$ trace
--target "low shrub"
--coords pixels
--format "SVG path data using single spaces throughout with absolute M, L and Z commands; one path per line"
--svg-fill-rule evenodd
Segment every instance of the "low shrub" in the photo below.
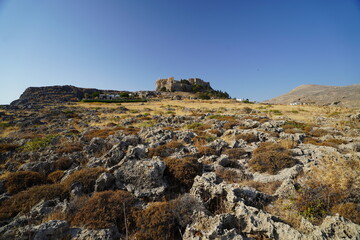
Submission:
M 0 143 L 0 153 L 4 153 L 9 151 L 13 151 L 17 149 L 19 146 L 18 144 L 6 143 Z
M 228 156 L 230 160 L 237 160 L 241 158 L 242 156 L 247 155 L 247 152 L 242 148 L 228 148 L 230 149 L 225 149 L 222 153 L 227 155 Z
M 312 128 L 313 127 L 308 124 L 295 121 L 286 121 L 286 122 L 282 127 L 285 131 L 287 133 L 293 133 L 291 134 L 298 133 L 309 132 Z
M 261 143 L 259 147 L 253 151 L 252 159 L 249 161 L 249 165 L 253 170 L 261 172 L 266 172 L 272 174 L 277 174 L 280 170 L 294 166 L 297 162 L 292 156 L 292 152 L 284 148 L 280 145 L 275 143 L 265 142 L 266 143 Z
M 8 192 L 12 194 L 14 194 L 27 189 L 33 186 L 43 184 L 47 181 L 46 180 L 40 173 L 31 171 L 19 171 L 17 172 L 12 172 L 7 175 L 5 182 L 5 187 Z
M 59 153 L 71 153 L 75 152 L 82 151 L 83 147 L 83 145 L 79 143 L 73 143 L 69 142 L 67 143 L 66 143 L 60 147 L 56 149 L 56 152 Z
M 342 216 L 349 219 L 353 222 L 357 224 L 360 224 L 360 204 L 358 203 L 349 202 L 347 203 L 341 203 L 336 205 L 331 208 L 331 212 L 334 214 L 337 213 Z
M 48 180 L 53 183 L 59 183 L 64 175 L 64 171 L 60 170 L 56 170 L 58 171 L 55 171 L 49 174 L 47 177 Z
M 186 191 L 190 189 L 196 176 L 202 174 L 202 164 L 198 162 L 196 158 L 192 157 L 186 157 L 181 159 L 169 158 L 165 158 L 164 160 L 166 167 L 164 174 L 171 186 L 172 187 L 181 191 Z
M 132 215 L 132 206 L 135 202 L 135 198 L 131 193 L 120 190 L 115 191 L 108 191 L 95 193 L 92 197 L 88 199 L 83 208 L 79 210 L 71 222 L 71 224 L 76 226 L 83 227 L 90 229 L 102 229 L 111 227 L 113 224 L 117 225 L 119 232 L 124 234 L 128 233 L 129 223 L 130 216 Z
M 56 198 L 62 200 L 68 197 L 68 193 L 65 189 L 63 185 L 57 184 L 53 184 L 47 185 L 34 186 L 24 191 L 18 193 L 11 197 L 12 198 L 7 199 L 0 204 L 0 222 L 11 218 L 15 216 L 20 212 L 25 213 L 29 211 L 33 206 L 42 200 L 50 200 Z
M 167 202 L 154 202 L 145 209 L 135 212 L 133 216 L 136 224 L 136 231 L 134 235 L 138 239 L 150 240 L 155 239 L 173 240 L 174 239 L 182 239 L 182 234 L 188 224 L 191 224 L 192 220 L 192 214 L 195 210 L 202 211 L 205 209 L 198 200 L 188 194 L 185 194 L 174 200 Z
M 253 133 L 243 133 L 245 134 L 241 134 L 235 135 L 235 137 L 237 140 L 241 139 L 247 142 L 247 143 L 258 142 L 259 140 L 259 138 Z
M 210 147 L 206 146 L 199 146 L 197 147 L 198 151 L 197 155 L 200 157 L 205 156 L 217 155 L 217 154 L 216 150 Z
M 60 157 L 60 158 L 56 160 L 54 164 L 55 168 L 55 169 L 60 170 L 66 170 L 70 168 L 72 166 L 73 162 L 72 160 L 66 157 Z
M 170 142 L 160 146 L 153 148 L 149 148 L 148 151 L 148 157 L 158 156 L 163 157 L 167 157 L 174 153 L 175 152 L 184 145 L 180 142 L 176 141 L 172 141 Z
M 239 123 L 239 122 L 235 120 L 231 120 L 229 121 L 228 121 L 224 124 L 223 129 L 231 129 L 240 124 Z
M 104 168 L 98 167 L 96 168 L 88 168 L 79 170 L 72 174 L 63 181 L 63 183 L 65 187 L 69 192 L 71 188 L 71 186 L 75 183 L 79 183 L 81 184 L 83 188 L 82 188 L 84 193 L 90 193 L 94 191 L 94 188 L 96 180 L 99 176 L 102 173 L 106 171 Z

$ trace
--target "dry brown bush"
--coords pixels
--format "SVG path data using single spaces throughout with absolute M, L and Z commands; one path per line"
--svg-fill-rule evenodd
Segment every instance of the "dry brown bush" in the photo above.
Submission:
M 9 151 L 13 151 L 17 149 L 19 146 L 18 144 L 6 143 L 0 143 L 0 153 L 4 153 Z
M 108 191 L 96 193 L 86 202 L 83 208 L 79 210 L 71 222 L 72 225 L 83 227 L 90 229 L 99 229 L 108 228 L 112 226 L 110 225 L 116 224 L 121 234 L 122 233 L 128 233 L 127 230 L 129 226 L 129 218 L 132 213 L 132 206 L 135 202 L 135 198 L 131 193 L 120 190 L 115 191 Z
M 99 167 L 95 168 L 88 168 L 79 170 L 72 174 L 63 181 L 65 188 L 69 191 L 73 183 L 79 183 L 82 185 L 84 194 L 85 193 L 90 193 L 94 191 L 94 187 L 96 179 L 98 178 L 100 174 L 106 171 L 104 168 Z
M 47 177 L 48 180 L 53 183 L 59 183 L 64 175 L 64 171 L 60 170 L 56 170 L 58 171 L 55 171 L 49 174 Z
M 312 137 L 306 137 L 304 141 L 304 144 L 310 144 L 320 146 L 324 146 L 336 148 L 341 144 L 345 144 L 348 142 L 340 139 L 328 139 L 323 141 Z
M 196 176 L 202 174 L 202 164 L 198 162 L 196 158 L 192 157 L 187 157 L 179 159 L 171 158 L 164 158 L 165 165 L 166 163 L 166 168 L 164 174 L 167 178 L 172 187 L 179 190 L 184 190 L 186 191 L 190 189 Z
M 21 212 L 25 213 L 29 211 L 33 206 L 42 200 L 48 200 L 58 198 L 61 200 L 65 199 L 68 195 L 68 193 L 65 189 L 63 185 L 57 184 L 53 184 L 47 185 L 34 186 L 24 191 L 20 192 L 16 194 L 10 198 L 4 201 L 0 205 L 0 221 L 3 221 L 13 217 Z
M 332 207 L 331 211 L 333 214 L 337 213 L 342 216 L 349 219 L 353 222 L 357 224 L 360 224 L 360 205 L 359 203 L 347 202 L 349 203 L 344 203 L 338 204 Z
M 216 150 L 210 147 L 204 146 L 199 146 L 201 147 L 197 147 L 198 151 L 197 155 L 200 157 L 205 156 L 217 155 L 217 154 Z
M 154 202 L 147 208 L 134 214 L 134 218 L 137 228 L 137 230 L 135 234 L 136 238 L 144 240 L 163 239 L 179 239 L 179 230 L 177 229 L 176 220 L 173 215 L 172 206 L 167 202 Z
M 253 151 L 252 159 L 249 161 L 249 165 L 253 170 L 261 172 L 266 172 L 272 174 L 277 174 L 280 170 L 294 166 L 298 162 L 292 158 L 292 154 L 289 150 L 285 149 L 280 145 L 276 143 L 264 142 L 266 143 L 261 143 L 259 147 Z
M 174 153 L 176 151 L 184 145 L 180 142 L 176 141 L 172 141 L 170 142 L 160 146 L 153 148 L 149 148 L 148 151 L 148 157 L 158 156 L 163 157 L 167 157 Z
M 60 157 L 59 159 L 55 161 L 55 164 L 54 162 L 55 169 L 62 170 L 66 170 L 70 168 L 73 163 L 74 162 L 70 159 L 66 157 Z
M 58 148 L 57 148 L 56 152 L 59 153 L 71 153 L 81 151 L 83 149 L 83 145 L 80 143 L 73 143 L 69 142 L 64 144 L 63 145 Z
M 235 139 L 237 140 L 241 139 L 246 141 L 247 143 L 258 142 L 259 140 L 259 138 L 253 133 L 243 133 L 245 134 L 241 134 L 235 135 Z
M 235 160 L 239 159 L 246 154 L 247 156 L 247 152 L 242 148 L 227 148 L 229 149 L 225 149 L 222 153 L 227 155 L 228 156 L 230 160 Z
M 239 125 L 239 122 L 235 120 L 231 120 L 229 121 L 228 121 L 224 124 L 223 129 L 228 130 L 226 129 L 231 129 L 236 126 Z
M 296 147 L 298 145 L 297 142 L 294 141 L 289 139 L 281 139 L 279 142 L 279 143 L 283 148 L 288 149 L 292 149 Z
M 8 174 L 5 181 L 5 187 L 8 192 L 12 194 L 14 194 L 27 189 L 33 186 L 43 184 L 47 181 L 46 180 L 44 176 L 37 172 L 29 171 L 20 171 L 16 172 L 13 172 Z
M 187 225 L 192 222 L 192 214 L 194 210 L 204 211 L 204 208 L 198 200 L 188 194 L 186 194 L 168 202 L 154 202 L 145 209 L 134 212 L 134 220 L 136 224 L 136 230 L 135 234 L 136 239 L 152 240 L 153 239 L 182 239 L 182 235 Z
M 234 171 L 234 169 L 228 168 L 217 168 L 215 172 L 217 176 L 221 178 L 227 182 L 232 183 L 238 183 L 248 178 L 248 176 L 243 172 Z

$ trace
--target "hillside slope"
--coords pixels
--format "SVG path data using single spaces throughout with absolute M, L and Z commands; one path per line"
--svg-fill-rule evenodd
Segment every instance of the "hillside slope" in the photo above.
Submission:
M 334 86 L 312 85 L 302 85 L 281 96 L 266 101 L 267 103 L 278 104 L 282 104 L 301 103 L 305 104 L 326 105 L 336 105 L 348 107 L 353 107 L 360 108 L 360 84 L 354 84 L 356 85 L 344 86 Z

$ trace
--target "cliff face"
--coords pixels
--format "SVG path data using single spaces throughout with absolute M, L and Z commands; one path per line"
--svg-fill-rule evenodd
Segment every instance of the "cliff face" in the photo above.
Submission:
M 172 77 L 165 79 L 160 79 L 156 81 L 156 91 L 168 91 L 173 92 L 175 91 L 192 92 L 194 91 L 194 88 L 199 88 L 207 90 L 212 90 L 212 89 L 209 82 L 206 82 L 198 78 L 190 78 L 186 80 L 176 80 Z

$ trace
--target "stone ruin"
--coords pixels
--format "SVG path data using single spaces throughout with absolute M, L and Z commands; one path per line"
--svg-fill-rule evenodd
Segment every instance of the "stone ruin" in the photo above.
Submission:
M 166 79 L 160 79 L 156 81 L 156 91 L 167 91 L 171 92 L 178 91 L 189 92 L 193 92 L 195 86 L 199 86 L 201 89 L 212 90 L 212 89 L 209 82 L 206 82 L 199 78 L 190 78 L 186 80 L 185 79 L 179 80 L 174 80 L 174 77 L 170 77 Z

